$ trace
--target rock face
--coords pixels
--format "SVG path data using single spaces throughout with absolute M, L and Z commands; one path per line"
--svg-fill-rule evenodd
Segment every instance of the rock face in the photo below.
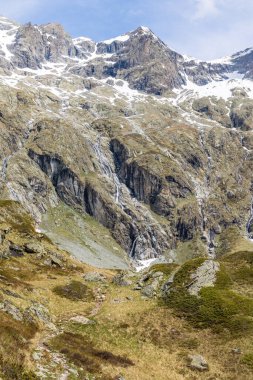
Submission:
M 252 95 L 248 78 L 243 89 L 240 81 L 230 79 L 238 70 L 241 76 L 250 77 L 252 50 L 233 55 L 228 61 L 214 62 L 197 62 L 186 58 L 170 49 L 147 28 L 141 27 L 134 31 L 107 41 L 96 43 L 84 37 L 72 39 L 59 24 L 35 25 L 19 25 L 1 17 L 0 22 L 0 45 L 2 53 L 0 60 L 0 117 L 1 137 L 0 198 L 19 201 L 38 224 L 56 207 L 66 206 L 86 219 L 85 230 L 95 245 L 94 236 L 106 245 L 107 252 L 125 251 L 132 259 L 149 259 L 164 255 L 180 261 L 193 256 L 222 254 L 230 244 L 230 233 L 236 240 L 251 232 L 252 186 Z M 1 253 L 3 257 L 11 251 L 17 255 L 26 252 L 41 254 L 37 247 L 22 247 L 21 251 L 12 248 L 17 244 L 5 240 L 1 231 Z M 68 234 L 64 246 L 76 251 L 77 247 Z M 226 94 L 220 99 L 220 84 L 226 86 Z M 95 223 L 99 223 L 105 234 L 101 236 Z M 73 225 L 80 223 L 73 216 Z M 57 241 L 56 233 L 51 237 Z
M 216 280 L 216 275 L 219 270 L 220 266 L 220 264 L 219 263 L 212 260 L 206 260 L 202 265 L 198 267 L 195 273 L 191 274 L 191 277 L 192 281 L 190 285 L 189 287 L 188 285 L 188 292 L 192 295 L 193 295 L 197 296 L 202 288 L 204 287 L 208 287 L 213 286 Z
M 2 303 L 0 303 L 0 310 L 5 312 L 11 315 L 13 318 L 14 319 L 18 321 L 22 321 L 23 320 L 23 316 L 21 311 L 14 305 L 9 301 L 5 301 Z
M 56 62 L 62 60 L 64 56 L 74 57 L 77 55 L 77 51 L 70 36 L 66 33 L 61 25 L 57 24 L 50 24 L 39 26 L 34 26 L 30 23 L 28 23 L 18 29 L 16 35 L 14 44 L 11 47 L 11 51 L 13 55 L 12 61 L 14 65 L 20 68 L 25 68 L 36 69 L 41 68 L 41 64 L 46 61 Z

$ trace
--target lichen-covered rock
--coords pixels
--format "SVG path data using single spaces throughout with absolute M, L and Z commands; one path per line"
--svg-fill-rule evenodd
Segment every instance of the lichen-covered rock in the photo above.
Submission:
M 92 320 L 85 317 L 81 315 L 76 315 L 78 316 L 75 316 L 71 318 L 70 319 L 71 322 L 78 323 L 84 325 L 88 325 L 95 324 L 95 321 Z
M 144 286 L 141 290 L 141 294 L 146 297 L 151 298 L 155 297 L 157 294 L 159 288 L 160 282 L 158 278 L 156 278 L 151 284 Z
M 128 286 L 132 285 L 132 282 L 125 273 L 121 272 L 123 273 L 120 273 L 113 277 L 113 283 L 119 286 Z
M 17 307 L 9 301 L 6 300 L 6 301 L 0 303 L 0 310 L 1 310 L 11 315 L 14 319 L 18 321 L 22 321 L 23 319 L 23 314 L 18 307 Z
M 200 371 L 200 372 L 204 371 L 208 371 L 209 370 L 209 366 L 207 362 L 203 356 L 197 354 L 195 355 L 190 355 L 189 354 L 188 359 L 190 363 L 189 362 L 189 367 L 194 370 Z
M 106 277 L 102 274 L 98 272 L 89 272 L 87 273 L 82 277 L 87 281 L 90 282 L 106 282 Z
M 42 322 L 47 324 L 51 323 L 52 319 L 50 315 L 49 310 L 43 305 L 38 303 L 34 303 L 34 304 L 27 308 L 24 312 L 24 318 L 29 321 L 32 322 Z
M 189 293 L 196 296 L 199 295 L 200 290 L 204 287 L 210 287 L 214 286 L 216 280 L 217 274 L 220 268 L 220 264 L 216 261 L 212 260 L 205 260 L 203 264 L 199 266 L 195 272 L 191 274 L 190 279 L 191 277 L 191 281 L 190 283 L 187 287 Z
M 36 254 L 42 254 L 44 253 L 44 249 L 42 245 L 37 242 L 30 242 L 26 243 L 24 248 L 27 253 Z

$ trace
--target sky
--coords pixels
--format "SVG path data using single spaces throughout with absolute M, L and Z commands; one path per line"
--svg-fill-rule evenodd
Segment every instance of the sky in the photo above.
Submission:
M 141 25 L 147 26 L 171 48 L 182 54 L 190 55 L 200 59 L 213 59 L 228 55 L 247 48 L 253 46 L 253 0 L 88 0 L 0 0 L 0 14 L 22 23 L 30 22 L 37 24 L 52 22 L 60 22 L 73 37 L 86 36 L 98 41 L 111 38 L 132 30 Z

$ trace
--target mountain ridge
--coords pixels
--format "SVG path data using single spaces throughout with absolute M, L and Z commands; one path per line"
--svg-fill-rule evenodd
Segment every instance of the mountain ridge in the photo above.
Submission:
M 205 253 L 211 256 L 222 247 L 221 236 L 235 223 L 238 228 L 238 238 L 245 234 L 250 206 L 250 168 L 253 85 L 248 74 L 252 63 L 250 50 L 233 58 L 233 64 L 223 64 L 188 61 L 170 49 L 146 27 L 140 27 L 118 39 L 96 43 L 86 38 L 78 38 L 76 47 L 71 38 L 58 23 L 34 26 L 30 23 L 19 27 L 5 20 L 3 35 L 11 34 L 10 56 L 7 67 L 2 58 L 1 87 L 9 96 L 1 100 L 1 118 L 5 132 L 2 138 L 2 184 L 1 197 L 20 201 L 39 224 L 50 209 L 59 206 L 63 203 L 79 212 L 89 215 L 110 231 L 117 244 L 133 259 L 149 259 L 166 256 L 171 260 L 185 260 L 186 246 L 192 245 L 188 256 Z M 239 168 L 231 160 L 228 173 L 223 173 L 223 165 L 228 165 L 223 140 L 242 162 Z M 241 170 L 245 172 L 244 185 L 248 192 L 237 189 Z M 232 204 L 230 213 L 225 209 L 219 209 L 225 198 Z M 230 184 L 226 195 L 222 191 L 222 180 Z M 80 241 L 70 242 L 66 242 L 66 247 L 77 246 Z M 240 215 L 236 201 L 244 211 Z M 9 45 L 0 41 L 3 48 Z M 212 191 L 218 194 L 215 201 Z M 86 247 L 83 254 L 87 255 Z
M 104 41 L 96 42 L 86 37 L 78 37 L 73 39 L 66 33 L 61 25 L 56 23 L 50 23 L 38 26 L 30 23 L 20 26 L 4 18 L 1 26 L 8 29 L 2 31 L 2 37 L 1 41 L 3 56 L 1 65 L 3 69 L 10 69 L 10 64 L 17 68 L 40 69 L 42 64 L 49 62 L 64 62 L 72 65 L 72 73 L 88 77 L 94 75 L 99 79 L 111 76 L 127 80 L 132 88 L 150 93 L 161 95 L 165 92 L 183 86 L 188 82 L 186 78 L 198 85 L 204 85 L 211 82 L 227 78 L 226 74 L 237 72 L 244 75 L 245 79 L 252 79 L 251 48 L 246 49 L 231 56 L 211 61 L 196 60 L 182 55 L 172 50 L 147 27 L 140 27 L 123 35 Z M 30 40 L 31 36 L 37 47 L 33 52 L 29 51 L 32 44 Z M 142 54 L 137 50 L 140 39 L 144 48 Z M 137 68 L 139 78 L 135 79 L 136 74 L 132 72 L 133 68 Z M 153 76 L 161 83 L 154 84 Z M 141 68 L 143 64 L 147 66 L 145 70 Z M 78 62 L 83 68 L 78 68 Z M 55 44 L 57 39 L 57 47 Z

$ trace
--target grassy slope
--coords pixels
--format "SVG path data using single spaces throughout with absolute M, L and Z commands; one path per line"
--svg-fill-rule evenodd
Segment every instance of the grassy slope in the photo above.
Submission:
M 100 270 L 107 278 L 107 283 L 84 283 L 83 274 L 92 271 L 91 267 L 75 261 L 59 250 L 49 241 L 36 234 L 28 223 L 28 230 L 13 227 L 8 236 L 20 244 L 27 239 L 40 240 L 47 251 L 54 250 L 62 255 L 64 262 L 64 268 L 48 266 L 34 254 L 26 254 L 22 257 L 15 257 L 0 260 L 0 302 L 6 299 L 21 310 L 37 303 L 44 305 L 49 311 L 53 324 L 24 322 L 16 321 L 7 313 L 1 311 L 0 328 L 0 377 L 10 380 L 15 379 L 21 380 L 35 379 L 35 373 L 46 368 L 47 379 L 60 379 L 67 367 L 72 370 L 69 379 L 99 379 L 110 380 L 121 374 L 127 379 L 136 380 L 167 379 L 235 379 L 244 380 L 252 378 L 252 358 L 253 350 L 251 329 L 241 330 L 239 334 L 234 334 L 229 325 L 217 321 L 218 329 L 211 323 L 199 326 L 199 313 L 194 314 L 195 319 L 190 318 L 185 311 L 179 313 L 178 305 L 172 302 L 165 304 L 156 299 L 148 300 L 142 298 L 140 293 L 132 290 L 133 286 L 119 287 L 111 282 L 114 271 Z M 225 317 L 229 322 L 231 315 L 229 306 L 241 296 L 249 306 L 239 312 L 252 319 L 251 298 L 253 252 L 245 251 L 224 256 L 222 260 L 222 275 L 214 289 L 204 291 L 202 295 L 205 302 L 206 322 L 212 320 L 209 314 L 210 310 L 220 313 L 226 309 Z M 187 355 L 191 353 L 200 353 L 206 358 L 210 366 L 209 373 L 195 373 L 187 367 Z M 180 288 L 195 265 L 191 262 L 185 264 L 178 273 L 175 284 Z M 92 319 L 95 324 L 85 325 L 71 321 L 72 316 L 82 315 Z M 155 266 L 155 270 L 162 270 L 168 277 L 173 268 Z M 232 354 L 232 348 L 239 348 L 243 351 L 241 355 Z M 105 293 L 105 300 L 101 303 L 96 295 Z M 185 308 L 185 298 L 183 302 Z

